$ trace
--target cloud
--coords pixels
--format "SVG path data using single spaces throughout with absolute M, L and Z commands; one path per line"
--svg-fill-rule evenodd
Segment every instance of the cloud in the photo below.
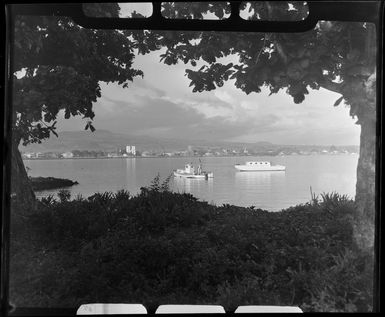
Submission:
M 168 96 L 164 96 L 162 99 L 179 105 L 180 107 L 189 108 L 195 109 L 198 113 L 203 114 L 206 118 L 217 117 L 215 116 L 231 117 L 233 114 L 233 110 L 231 106 L 219 100 L 211 95 L 204 97 L 197 95 L 196 96 L 186 95 L 186 98 L 175 98 Z
M 186 66 L 182 63 L 170 66 L 159 63 L 159 52 L 143 56 L 136 56 L 134 67 L 144 70 L 144 79 L 136 77 L 126 90 L 115 84 L 101 84 L 102 96 L 94 105 L 96 127 L 117 132 L 132 134 L 142 134 L 161 137 L 173 137 L 191 139 L 230 140 L 246 142 L 267 141 L 282 144 L 358 144 L 360 129 L 349 116 L 349 109 L 343 106 L 333 107 L 334 102 L 339 98 L 338 94 L 324 90 L 311 91 L 302 104 L 295 104 L 290 96 L 283 91 L 270 96 L 267 88 L 263 88 L 261 92 L 247 95 L 235 87 L 233 81 L 226 82 L 224 86 L 209 92 L 193 93 L 185 73 Z M 78 120 L 62 122 L 62 128 L 70 130 L 82 129 L 85 125 Z
M 236 104 L 238 101 L 231 95 L 226 91 L 217 89 L 217 90 L 214 91 L 214 95 L 220 100 L 224 101 L 225 103 L 232 104 Z
M 160 98 L 154 98 L 147 96 L 143 96 L 137 98 L 135 107 L 130 106 L 130 101 L 117 101 L 114 106 L 115 112 L 106 111 L 102 108 L 95 107 L 96 114 L 95 121 L 95 126 L 101 129 L 105 129 L 115 131 L 114 127 L 118 127 L 120 132 L 130 134 L 156 136 L 161 137 L 185 139 L 196 139 L 215 140 L 220 141 L 241 136 L 245 134 L 256 133 L 263 131 L 268 131 L 275 123 L 278 119 L 276 115 L 269 114 L 265 116 L 254 117 L 246 116 L 241 120 L 235 121 L 225 113 L 221 112 L 217 112 L 211 116 L 194 105 L 192 106 L 190 101 L 186 103 L 181 103 L 177 100 L 173 101 Z M 212 108 L 218 109 L 218 104 Z

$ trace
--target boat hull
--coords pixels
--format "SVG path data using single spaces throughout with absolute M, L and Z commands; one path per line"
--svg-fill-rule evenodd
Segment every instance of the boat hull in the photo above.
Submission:
M 261 166 L 255 167 L 257 166 L 239 165 L 235 165 L 235 168 L 240 171 L 254 172 L 263 171 L 285 171 L 285 166 L 278 165 L 274 166 Z
M 193 179 L 204 179 L 213 178 L 213 173 L 195 174 L 179 172 L 174 171 L 174 176 L 179 177 Z

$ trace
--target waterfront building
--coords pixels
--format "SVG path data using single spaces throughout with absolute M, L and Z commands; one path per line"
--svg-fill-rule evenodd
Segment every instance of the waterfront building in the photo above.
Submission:
M 63 152 L 61 156 L 64 158 L 73 158 L 74 156 L 72 152 L 65 152 L 64 154 Z
M 150 151 L 143 151 L 141 156 L 145 157 L 149 157 L 153 155 Z
M 126 153 L 129 154 L 134 155 L 135 157 L 136 153 L 136 147 L 134 146 L 127 145 L 126 148 Z
M 23 156 L 23 158 L 31 159 L 32 158 L 36 158 L 36 154 L 32 152 L 33 153 L 25 153 L 21 156 Z

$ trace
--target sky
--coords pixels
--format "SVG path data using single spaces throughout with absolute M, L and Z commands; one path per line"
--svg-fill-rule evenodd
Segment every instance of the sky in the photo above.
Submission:
M 94 125 L 96 129 L 102 129 L 129 135 L 134 134 L 170 138 L 249 142 L 269 141 L 276 144 L 359 145 L 360 126 L 355 124 L 355 120 L 349 116 L 349 108 L 342 103 L 337 108 L 332 105 L 341 95 L 323 89 L 310 91 L 303 103 L 295 104 L 290 96 L 283 90 L 276 94 L 269 96 L 268 88 L 259 93 L 246 94 L 234 86 L 234 81 L 228 81 L 221 87 L 209 92 L 193 93 L 189 80 L 185 75 L 185 69 L 192 67 L 181 63 L 170 66 L 162 64 L 159 56 L 163 50 L 145 55 L 136 56 L 133 67 L 144 71 L 144 78 L 137 77 L 126 89 L 112 83 L 101 83 L 102 96 L 93 106 L 95 114 Z M 68 120 L 59 119 L 58 131 L 76 131 L 84 128 L 85 122 L 78 118 L 72 118 Z
M 127 89 L 112 83 L 101 83 L 102 95 L 93 106 L 95 114 L 94 125 L 96 129 L 103 129 L 119 133 L 174 138 L 250 142 L 266 141 L 279 144 L 358 145 L 359 141 L 360 128 L 349 115 L 349 108 L 342 103 L 337 108 L 332 105 L 341 95 L 323 89 L 310 91 L 303 103 L 295 104 L 290 96 L 283 90 L 276 94 L 269 96 L 268 88 L 259 93 L 246 94 L 235 87 L 233 81 L 227 81 L 225 85 L 210 92 L 194 93 L 189 85 L 190 81 L 185 75 L 185 69 L 190 66 L 181 63 L 169 66 L 159 62 L 161 52 L 155 52 L 144 56 L 140 55 L 135 58 L 134 67 L 143 70 L 145 78 L 136 77 Z M 79 118 L 72 118 L 68 120 L 60 120 L 57 131 L 74 131 L 83 129 L 85 122 Z

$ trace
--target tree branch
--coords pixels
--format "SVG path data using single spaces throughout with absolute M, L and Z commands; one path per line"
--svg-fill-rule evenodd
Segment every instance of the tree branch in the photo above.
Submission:
M 321 87 L 328 90 L 341 94 L 343 94 L 343 83 L 338 83 L 325 79 L 323 79 L 319 81 L 320 88 Z
M 263 42 L 262 47 L 259 51 L 256 58 L 255 63 L 255 65 L 257 65 L 261 54 L 262 52 L 265 48 L 267 37 L 267 33 L 264 34 L 264 38 Z

